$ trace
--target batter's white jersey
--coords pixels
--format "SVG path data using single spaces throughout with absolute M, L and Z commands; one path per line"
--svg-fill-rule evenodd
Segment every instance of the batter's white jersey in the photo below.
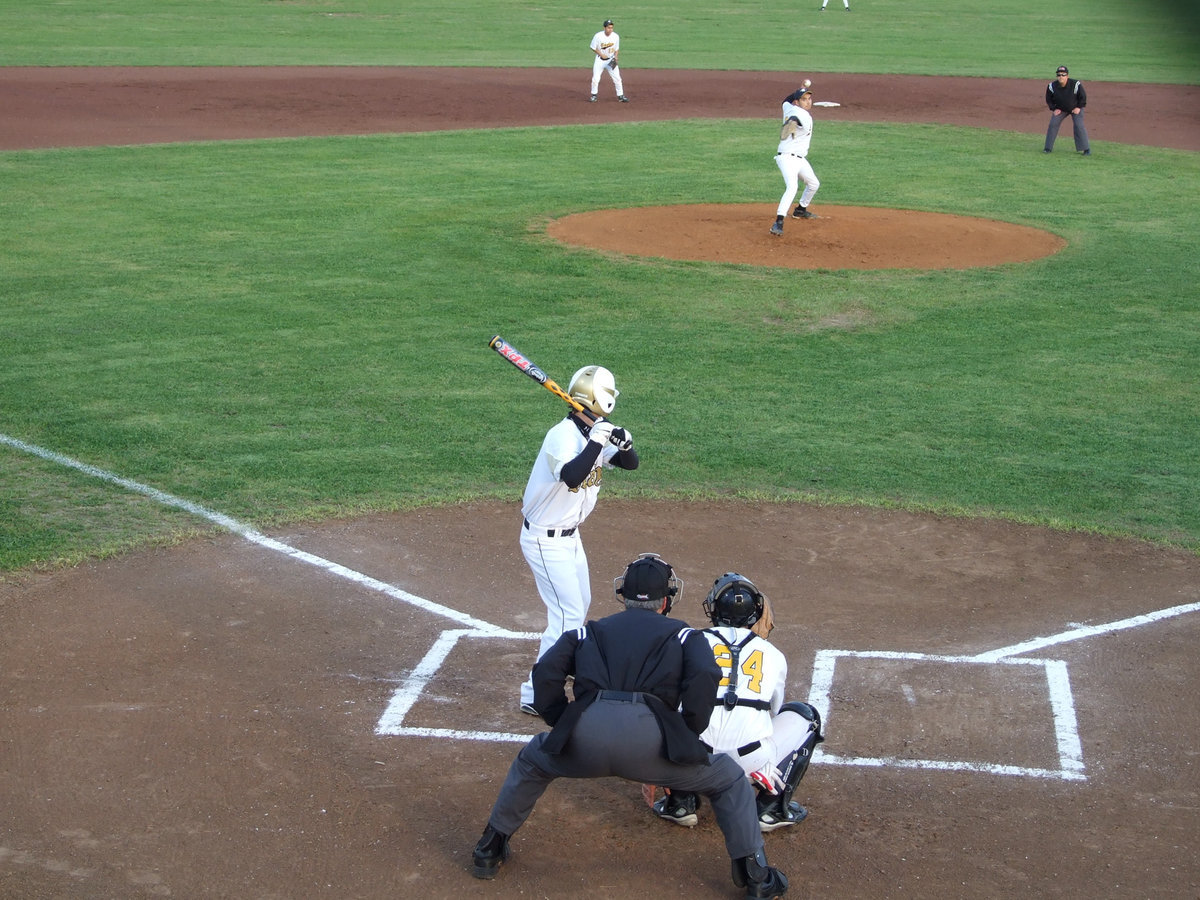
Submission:
M 748 774 L 761 768 L 769 762 L 773 764 L 796 748 L 789 746 L 776 747 L 775 718 L 783 704 L 787 675 L 787 659 L 779 649 L 746 628 L 720 626 L 702 632 L 713 648 L 715 659 L 723 674 L 717 693 L 717 703 L 708 726 L 699 738 L 714 751 L 726 753 L 736 760 Z M 762 710 L 740 705 L 728 711 L 722 702 L 732 680 L 738 699 L 765 702 L 769 707 Z M 744 641 L 738 653 L 737 673 L 731 673 L 733 658 L 732 648 Z M 756 742 L 762 746 L 741 755 L 737 751 Z M 792 743 L 791 736 L 780 744 Z
M 612 468 L 611 460 L 619 451 L 611 444 L 606 444 L 598 456 L 596 465 L 578 488 L 569 488 L 560 478 L 563 466 L 579 455 L 589 440 L 583 435 L 572 417 L 567 417 L 549 430 L 544 439 L 532 469 L 524 492 L 522 511 L 525 518 L 531 525 L 541 529 L 575 528 L 582 524 L 595 506 L 601 484 L 603 468 Z

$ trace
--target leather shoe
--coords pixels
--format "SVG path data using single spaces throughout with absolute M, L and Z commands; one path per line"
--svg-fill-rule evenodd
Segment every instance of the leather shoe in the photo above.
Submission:
M 473 852 L 473 864 L 472 873 L 474 877 L 487 880 L 494 878 L 502 863 L 507 860 L 511 852 L 509 845 L 509 836 L 498 832 L 489 824 L 485 829 Z

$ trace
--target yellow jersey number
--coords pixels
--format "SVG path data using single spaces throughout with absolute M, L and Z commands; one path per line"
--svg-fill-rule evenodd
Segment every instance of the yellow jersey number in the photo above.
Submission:
M 761 650 L 755 649 L 750 654 L 740 661 L 739 669 L 741 674 L 748 677 L 748 689 L 757 694 L 761 694 L 761 685 L 763 674 L 763 655 Z M 723 674 L 720 687 L 729 687 L 733 657 L 730 648 L 723 644 L 718 643 L 713 648 L 715 659 Z

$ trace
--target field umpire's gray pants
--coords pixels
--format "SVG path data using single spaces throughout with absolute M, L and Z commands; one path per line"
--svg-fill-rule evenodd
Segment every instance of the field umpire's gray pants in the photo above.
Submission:
M 753 855 L 764 846 L 752 787 L 740 766 L 725 754 L 711 756 L 711 765 L 681 765 L 667 760 L 661 753 L 663 739 L 656 717 L 645 704 L 599 698 L 583 713 L 562 753 L 554 756 L 540 749 L 549 732 L 537 735 L 520 751 L 510 768 L 490 816 L 489 824 L 502 834 L 513 835 L 527 819 L 538 800 L 555 778 L 594 778 L 612 776 L 701 794 L 709 798 L 731 860 Z

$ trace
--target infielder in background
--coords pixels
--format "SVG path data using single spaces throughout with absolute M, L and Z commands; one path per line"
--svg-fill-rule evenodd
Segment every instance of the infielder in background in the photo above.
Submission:
M 717 579 L 702 605 L 713 627 L 703 630 L 723 676 L 717 691 L 717 704 L 700 740 L 715 753 L 725 753 L 739 764 L 756 789 L 760 830 L 767 832 L 795 824 L 807 817 L 807 811 L 791 799 L 809 765 L 815 746 L 824 740 L 819 712 L 806 702 L 784 702 L 788 664 L 782 652 L 766 640 L 775 625 L 770 602 L 745 576 L 729 572 Z M 697 823 L 697 794 L 674 791 L 655 803 L 652 808 L 662 818 L 689 827 Z
M 805 188 L 795 209 L 792 214 L 793 218 L 805 219 L 818 218 L 807 207 L 821 184 L 807 159 L 813 130 L 811 111 L 813 98 L 811 83 L 806 80 L 803 86 L 785 98 L 782 104 L 782 129 L 775 160 L 785 182 L 785 190 L 778 205 L 776 219 L 770 230 L 771 235 L 782 236 L 784 218 L 791 203 L 797 192 L 799 181 L 803 180 Z
M 510 854 L 510 837 L 523 825 L 550 784 L 558 778 L 596 778 L 612 776 L 699 792 L 709 798 L 731 860 L 731 878 L 749 900 L 772 900 L 788 890 L 788 878 L 768 864 L 751 788 L 738 765 L 725 755 L 711 756 L 697 738 L 710 719 L 721 673 L 705 640 L 684 622 L 666 617 L 683 587 L 670 565 L 651 552 L 632 562 L 613 584 L 623 610 L 562 635 L 533 669 L 537 702 L 550 729 L 532 737 L 511 765 L 472 856 L 472 875 L 482 879 L 493 879 Z M 566 681 L 573 676 L 572 699 L 567 696 Z M 566 887 L 555 893 L 573 893 Z
M 602 31 L 596 33 L 591 42 L 590 47 L 594 55 L 589 102 L 596 102 L 601 75 L 606 69 L 612 79 L 619 102 L 628 102 L 628 98 L 624 95 L 622 78 L 618 66 L 620 38 L 615 32 L 612 20 L 604 20 Z
M 1087 96 L 1082 83 L 1069 77 L 1068 66 L 1058 66 L 1055 80 L 1048 83 L 1046 91 L 1046 102 L 1051 114 L 1044 147 L 1044 153 L 1051 153 L 1061 126 L 1068 116 L 1072 119 L 1075 145 L 1076 150 L 1086 156 L 1090 156 L 1090 144 L 1084 122 L 1084 109 L 1087 103 Z
M 606 418 L 612 413 L 618 394 L 613 374 L 603 366 L 591 365 L 579 369 L 568 384 L 567 393 L 586 408 L 584 412 L 572 411 L 546 434 L 528 480 L 523 497 L 523 521 L 520 545 L 547 611 L 547 624 L 540 641 L 539 660 L 563 633 L 584 625 L 591 600 L 589 568 L 579 529 L 597 502 L 604 467 L 635 470 L 640 462 L 629 431 L 615 426 Z M 521 711 L 536 716 L 532 676 L 523 683 L 520 693 Z

